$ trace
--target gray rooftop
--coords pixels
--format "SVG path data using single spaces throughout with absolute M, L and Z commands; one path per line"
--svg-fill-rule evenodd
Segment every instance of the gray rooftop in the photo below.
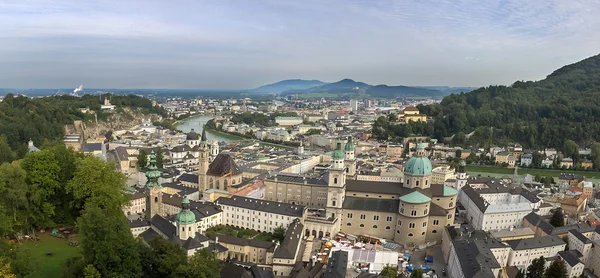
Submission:
M 372 198 L 350 197 L 350 196 L 345 198 L 343 205 L 343 209 L 358 210 L 374 211 L 378 212 L 395 213 L 399 210 L 399 199 L 378 199 Z
M 283 174 L 279 174 L 271 177 L 266 178 L 269 180 L 280 182 L 293 183 L 315 185 L 320 185 L 324 186 L 328 184 L 322 177 L 307 176 L 288 174 Z
M 551 235 L 547 236 L 539 237 L 520 239 L 514 240 L 509 240 L 505 242 L 510 245 L 513 250 L 522 250 L 542 248 L 549 247 L 566 244 L 562 239 L 555 235 Z
M 403 187 L 402 183 L 378 182 L 371 181 L 353 180 L 347 180 L 346 187 L 346 191 L 363 192 L 368 192 L 376 194 L 380 193 L 383 194 L 391 194 L 400 196 L 412 192 L 412 189 L 406 188 Z
M 248 209 L 265 212 L 297 217 L 301 217 L 304 215 L 306 207 L 305 206 L 288 204 L 288 203 L 268 201 L 257 199 L 244 197 L 234 196 L 230 198 L 224 197 L 220 197 L 214 202 L 218 205 L 225 205 Z
M 286 231 L 284 240 L 283 241 L 279 248 L 276 249 L 272 258 L 294 259 L 296 255 L 296 252 L 301 240 L 304 227 L 302 223 L 297 219 L 289 225 Z
M 333 251 L 332 255 L 328 262 L 323 278 L 345 278 L 346 276 L 348 257 L 348 252 L 341 250 Z

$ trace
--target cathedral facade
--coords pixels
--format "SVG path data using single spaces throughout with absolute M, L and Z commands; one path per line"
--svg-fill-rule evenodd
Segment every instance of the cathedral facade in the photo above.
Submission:
M 402 243 L 422 244 L 427 242 L 440 241 L 443 227 L 454 223 L 456 201 L 458 192 L 453 188 L 440 184 L 431 184 L 432 166 L 430 160 L 426 157 L 423 145 L 419 143 L 415 156 L 410 158 L 405 165 L 405 184 L 385 182 L 361 181 L 355 179 L 356 161 L 352 138 L 348 138 L 347 144 L 343 147 L 338 143 L 336 149 L 331 155 L 332 160 L 328 171 L 320 176 L 310 176 L 279 174 L 265 180 L 266 190 L 264 199 L 307 206 L 313 212 L 305 221 L 306 233 L 321 237 L 334 235 L 340 231 L 355 235 L 366 235 Z

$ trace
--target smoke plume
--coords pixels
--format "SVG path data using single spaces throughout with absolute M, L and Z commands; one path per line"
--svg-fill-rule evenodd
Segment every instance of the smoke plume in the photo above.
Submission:
M 74 89 L 73 93 L 75 93 L 79 92 L 83 90 L 83 85 L 80 85 L 80 86 Z

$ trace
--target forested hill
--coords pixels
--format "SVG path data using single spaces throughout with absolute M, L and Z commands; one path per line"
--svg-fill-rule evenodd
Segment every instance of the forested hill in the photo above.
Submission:
M 61 139 L 64 135 L 65 130 L 64 125 L 72 124 L 74 120 L 91 120 L 95 116 L 83 113 L 78 109 L 87 107 L 97 112 L 99 121 L 105 119 L 107 114 L 100 111 L 101 95 L 85 95 L 81 97 L 67 96 L 53 96 L 41 98 L 31 98 L 7 94 L 0 104 L 0 163 L 21 157 L 25 154 L 28 139 L 32 139 L 37 146 L 41 146 L 44 141 Z M 117 105 L 117 110 L 126 107 L 137 109 L 144 113 L 152 113 L 163 114 L 163 109 L 152 106 L 152 102 L 148 99 L 134 95 L 120 96 L 114 95 L 108 96 L 113 105 Z M 12 158 L 7 157 L 7 143 L 10 148 L 8 153 Z
M 600 54 L 576 63 L 560 68 L 540 81 L 515 82 L 512 86 L 494 86 L 484 87 L 465 94 L 453 94 L 444 98 L 440 104 L 418 107 L 420 112 L 433 117 L 433 122 L 425 124 L 416 123 L 399 127 L 387 125 L 384 118 L 374 125 L 374 132 L 380 137 L 396 136 L 403 137 L 413 133 L 433 136 L 440 139 L 456 134 L 454 141 L 458 144 L 488 145 L 494 143 L 520 142 L 527 147 L 561 147 L 568 138 L 582 145 L 589 145 L 593 141 L 600 141 Z M 474 131 L 474 135 L 467 141 L 464 135 Z

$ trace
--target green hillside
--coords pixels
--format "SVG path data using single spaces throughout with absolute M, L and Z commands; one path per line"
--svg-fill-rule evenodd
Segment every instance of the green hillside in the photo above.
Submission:
M 455 135 L 454 142 L 460 144 L 470 144 L 483 146 L 498 143 L 518 142 L 527 147 L 539 148 L 544 147 L 562 147 L 565 141 L 569 139 L 587 147 L 594 141 L 600 141 L 600 56 L 598 55 L 558 69 L 543 80 L 535 82 L 529 81 L 525 82 L 517 81 L 511 86 L 492 86 L 480 88 L 469 93 L 453 94 L 444 98 L 440 104 L 418 107 L 420 112 L 433 117 L 433 121 L 426 124 L 415 123 L 402 126 L 393 126 L 385 119 L 379 119 L 374 126 L 374 134 L 380 138 L 395 137 L 405 137 L 411 134 L 429 135 L 439 139 Z M 476 132 L 467 140 L 465 134 Z

